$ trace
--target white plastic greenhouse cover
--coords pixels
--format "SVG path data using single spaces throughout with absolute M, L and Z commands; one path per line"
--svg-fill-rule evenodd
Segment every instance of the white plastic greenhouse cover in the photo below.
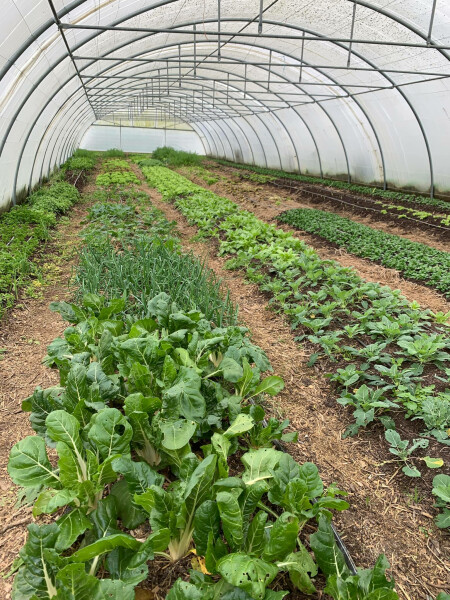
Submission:
M 189 123 L 201 138 L 206 154 L 260 165 L 387 186 L 412 188 L 432 194 L 450 191 L 449 147 L 450 133 L 450 0 L 130 0 L 2 0 L 0 27 L 0 209 L 21 196 L 71 154 L 93 122 L 116 110 L 138 113 L 153 106 Z

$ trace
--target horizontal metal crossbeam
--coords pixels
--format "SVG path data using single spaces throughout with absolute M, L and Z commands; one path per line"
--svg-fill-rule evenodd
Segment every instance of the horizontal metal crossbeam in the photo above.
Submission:
M 258 35 L 258 38 L 279 39 L 306 41 L 340 43 L 363 44 L 373 45 L 421 48 L 431 50 L 450 50 L 450 46 L 446 45 L 410 42 L 358 39 L 334 37 L 291 34 L 281 34 L 277 33 L 267 34 L 263 33 Z M 118 26 L 82 25 L 67 23 L 63 23 L 62 27 L 66 29 L 92 30 L 105 31 L 120 31 L 138 33 L 157 33 L 172 34 L 195 35 L 198 33 L 194 29 L 160 28 L 145 28 Z M 255 34 L 241 31 L 207 30 L 202 30 L 200 34 L 210 37 L 233 37 L 255 38 Z

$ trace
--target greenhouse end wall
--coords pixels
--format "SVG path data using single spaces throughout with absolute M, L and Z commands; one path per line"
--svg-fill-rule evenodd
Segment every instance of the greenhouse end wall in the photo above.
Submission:
M 136 152 L 149 153 L 162 146 L 170 146 L 178 150 L 182 150 L 196 153 L 200 155 L 205 155 L 205 150 L 203 144 L 199 136 L 194 131 L 190 131 L 116 126 L 94 125 L 86 132 L 80 146 L 82 149 L 98 151 L 105 151 L 111 148 L 118 148 L 126 152 Z

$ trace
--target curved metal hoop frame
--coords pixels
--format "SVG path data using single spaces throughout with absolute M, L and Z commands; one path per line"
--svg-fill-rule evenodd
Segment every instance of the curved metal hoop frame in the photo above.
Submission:
M 319 66 L 306 62 L 303 58 L 264 44 L 267 37 L 279 38 L 288 37 L 297 32 L 309 39 L 319 39 L 358 59 L 369 70 L 379 73 L 388 85 L 377 88 L 395 90 L 404 102 L 419 127 L 426 150 L 429 167 L 431 197 L 434 191 L 434 175 L 432 154 L 426 130 L 410 97 L 391 75 L 391 71 L 380 68 L 369 58 L 353 48 L 351 40 L 331 39 L 315 31 L 285 22 L 263 19 L 264 26 L 270 25 L 288 32 L 288 36 L 278 34 L 247 42 L 243 39 L 235 40 L 247 26 L 257 21 L 257 15 L 254 19 L 232 18 L 197 20 L 177 24 L 163 31 L 177 35 L 179 30 L 207 24 L 218 27 L 218 46 L 208 55 L 196 55 L 197 49 L 217 42 L 195 38 L 194 54 L 184 53 L 183 60 L 189 57 L 196 66 L 181 74 L 181 64 L 175 61 L 181 47 L 192 46 L 192 41 L 170 42 L 120 59 L 111 55 L 125 46 L 129 52 L 132 45 L 157 35 L 158 31 L 127 27 L 122 25 L 133 18 L 160 7 L 175 3 L 180 0 L 162 0 L 136 10 L 106 26 L 72 26 L 95 30 L 71 49 L 67 44 L 67 54 L 60 57 L 38 78 L 15 110 L 0 142 L 0 157 L 3 152 L 15 123 L 36 90 L 54 69 L 65 60 L 76 60 L 73 54 L 104 33 L 116 29 L 130 32 L 134 37 L 113 46 L 105 53 L 88 61 L 82 68 L 75 67 L 40 110 L 26 131 L 17 159 L 13 189 L 14 202 L 22 158 L 33 133 L 49 106 L 66 86 L 75 80 L 79 82 L 54 115 L 50 116 L 37 144 L 28 186 L 32 186 L 34 171 L 45 140 L 47 145 L 41 159 L 40 178 L 48 161 L 48 171 L 67 157 L 97 117 L 97 107 L 104 113 L 123 106 L 129 106 L 146 91 L 144 86 L 163 68 L 153 66 L 149 71 L 148 63 L 162 61 L 147 55 L 168 50 L 166 72 L 177 71 L 181 76 L 181 89 L 167 85 L 169 104 L 179 102 L 180 119 L 184 100 L 186 107 L 183 117 L 198 133 L 209 154 L 235 157 L 235 147 L 244 156 L 241 139 L 245 142 L 255 163 L 252 145 L 242 126 L 245 122 L 259 141 L 264 159 L 268 165 L 266 151 L 258 133 L 261 126 L 266 131 L 276 151 L 281 169 L 284 165 L 279 144 L 263 113 L 276 120 L 276 127 L 283 132 L 292 148 L 299 172 L 301 167 L 296 145 L 289 129 L 276 112 L 288 108 L 301 121 L 313 143 L 320 172 L 323 177 L 322 160 L 313 128 L 299 106 L 303 104 L 312 104 L 323 112 L 339 139 L 347 168 L 348 180 L 351 181 L 351 169 L 345 141 L 338 124 L 323 104 L 336 99 L 350 111 L 353 104 L 365 120 L 376 142 L 384 189 L 387 185 L 386 164 L 381 140 L 374 122 L 357 96 L 374 90 L 367 89 L 361 92 L 350 92 L 356 86 L 342 83 Z M 32 44 L 56 23 L 65 42 L 64 25 L 61 20 L 88 0 L 73 0 L 36 30 L 6 63 L 0 71 L 0 81 Z M 427 33 L 389 11 L 362 0 L 352 0 L 353 4 L 371 10 L 395 22 L 426 42 L 428 46 L 450 61 L 450 54 L 431 37 L 431 30 Z M 342 91 L 323 99 L 306 88 L 311 82 L 294 82 L 280 71 L 280 63 L 272 65 L 272 56 L 281 58 L 289 68 L 297 66 L 302 70 L 315 73 L 319 80 L 314 84 Z M 245 76 L 233 70 L 233 85 L 221 82 L 221 89 L 215 86 L 217 74 L 230 76 L 231 69 L 224 68 L 226 63 L 245 67 Z M 305 95 L 305 102 L 290 102 L 288 94 L 272 89 L 279 83 L 290 84 L 298 95 Z M 220 39 L 220 27 L 225 23 L 243 23 L 240 30 L 224 42 Z M 253 63 L 247 58 L 253 50 L 270 54 L 270 64 Z M 102 81 L 108 78 L 108 84 L 89 96 L 83 80 Z M 92 75 L 84 74 L 98 60 L 110 60 L 113 64 Z M 247 65 L 257 67 L 258 74 L 263 73 L 268 83 L 247 77 Z M 245 60 L 224 54 L 222 47 L 247 51 Z M 130 86 L 131 78 L 141 79 L 142 74 L 149 79 Z M 194 82 L 183 82 L 183 77 L 187 78 L 193 70 L 195 75 Z M 264 101 L 259 95 L 266 90 L 272 100 Z M 167 107 L 167 99 L 159 99 L 155 105 Z M 198 89 L 204 102 L 193 102 Z M 218 59 L 214 66 L 206 60 L 210 57 Z M 208 75 L 197 75 L 203 69 L 208 69 Z M 227 99 L 231 93 L 233 102 L 231 107 Z M 192 108 L 188 108 L 188 98 L 192 98 Z M 272 102 L 278 102 L 282 106 L 273 108 Z M 252 91 L 247 90 L 247 84 L 252 84 Z M 146 72 L 136 71 L 140 65 Z

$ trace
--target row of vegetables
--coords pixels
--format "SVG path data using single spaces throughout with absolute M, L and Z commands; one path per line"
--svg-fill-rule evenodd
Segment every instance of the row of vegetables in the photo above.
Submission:
M 398 270 L 403 276 L 421 282 L 442 292 L 445 296 L 450 297 L 450 253 L 438 250 L 424 244 L 411 241 L 408 239 L 381 231 L 329 212 L 311 209 L 294 209 L 282 213 L 278 218 L 279 222 L 288 224 L 307 232 L 315 234 L 345 249 L 352 254 L 378 262 L 384 266 Z
M 352 269 L 342 267 L 332 261 L 322 261 L 312 248 L 290 234 L 259 220 L 254 214 L 242 210 L 233 202 L 204 189 L 169 169 L 157 166 L 143 169 L 148 182 L 159 190 L 167 200 L 172 199 L 188 220 L 199 228 L 199 235 L 217 237 L 220 255 L 232 255 L 227 267 L 244 269 L 248 278 L 270 294 L 273 307 L 287 315 L 298 333 L 297 340 L 311 349 L 310 365 L 321 361 L 338 390 L 338 403 L 352 408 L 355 422 L 348 427 L 344 435 L 355 435 L 360 429 L 376 421 L 383 423 L 390 451 L 408 477 L 421 477 L 420 467 L 441 468 L 444 460 L 424 455 L 431 437 L 448 446 L 450 421 L 450 338 L 446 315 L 425 310 L 403 298 L 398 291 L 362 280 Z M 402 440 L 395 427 L 399 414 L 422 422 L 423 436 L 410 440 Z M 450 524 L 450 513 L 446 506 L 438 521 L 440 528 Z M 442 473 L 436 483 L 445 483 L 448 504 L 450 478 Z
M 40 276 L 39 269 L 36 261 L 32 260 L 32 256 L 51 235 L 51 230 L 55 225 L 59 216 L 67 212 L 79 198 L 79 193 L 75 187 L 63 181 L 56 175 L 49 184 L 39 189 L 29 196 L 25 203 L 15 206 L 7 212 L 0 215 L 0 319 L 8 307 L 12 306 L 18 297 L 18 289 L 29 285 L 32 279 Z
M 384 190 L 377 187 L 373 187 L 336 180 L 303 175 L 296 173 L 292 173 L 280 170 L 238 163 L 234 163 L 229 161 L 219 159 L 215 161 L 225 166 L 231 166 L 234 168 L 262 175 L 267 181 L 279 179 L 288 179 L 305 183 L 320 184 L 333 188 L 351 192 L 356 194 L 383 199 L 392 203 L 398 202 L 408 204 L 415 204 L 442 209 L 448 213 L 449 205 L 448 201 L 435 198 L 426 197 L 421 195 L 392 190 Z
M 39 388 L 22 404 L 36 433 L 20 441 L 12 448 L 8 470 L 14 482 L 26 488 L 37 522 L 29 525 L 27 541 L 15 565 L 13 600 L 135 598 L 136 589 L 145 587 L 150 561 L 164 561 L 168 565 L 194 555 L 194 569 L 175 582 L 166 599 L 278 600 L 297 590 L 312 595 L 319 570 L 326 576 L 325 592 L 337 600 L 347 598 L 395 600 L 394 583 L 386 578 L 387 561 L 382 555 L 373 569 L 352 574 L 337 546 L 331 526 L 331 510 L 346 510 L 345 493 L 333 485 L 325 488 L 314 463 L 297 464 L 289 454 L 273 448 L 273 441 L 292 442 L 297 438 L 287 422 L 265 417 L 264 395 L 275 395 L 284 387 L 281 378 L 267 374 L 271 367 L 265 353 L 251 342 L 246 329 L 236 325 L 236 313 L 212 274 L 192 255 L 182 255 L 172 227 L 135 189 L 112 188 L 107 192 L 98 192 L 84 234 L 84 246 L 76 279 L 75 303 L 57 302 L 51 305 L 70 325 L 49 347 L 44 364 L 59 371 L 60 385 L 45 389 Z M 124 275 L 132 257 L 140 268 L 163 261 L 164 269 L 155 268 L 145 290 Z M 171 291 L 176 271 L 195 280 L 186 295 L 174 289 L 180 304 L 173 302 Z M 108 268 L 91 271 L 89 258 L 101 254 L 109 256 Z M 316 532 L 306 536 L 305 525 L 317 522 Z M 206 281 L 209 295 L 199 293 L 197 287 Z M 124 281 L 122 293 L 116 288 Z

